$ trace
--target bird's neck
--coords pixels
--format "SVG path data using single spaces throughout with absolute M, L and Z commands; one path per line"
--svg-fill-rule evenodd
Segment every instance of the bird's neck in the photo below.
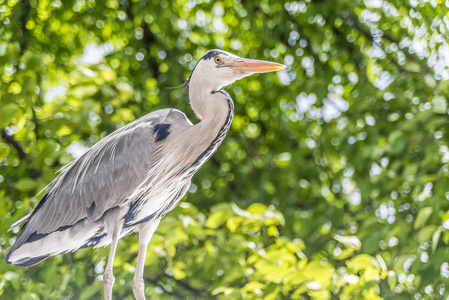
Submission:
M 200 94 L 190 94 L 190 101 L 195 114 L 202 120 L 192 128 L 197 133 L 193 135 L 198 139 L 195 143 L 198 147 L 195 149 L 196 155 L 196 159 L 191 166 L 193 173 L 207 161 L 221 144 L 225 137 L 231 125 L 234 113 L 234 105 L 232 99 L 225 90 L 218 91 Z
M 232 121 L 234 114 L 234 104 L 229 94 L 224 90 L 213 92 L 210 94 L 212 95 L 211 100 L 214 103 L 208 107 L 208 112 L 202 119 L 200 123 L 209 128 L 218 135 L 224 131 L 224 135 L 228 131 Z
M 214 139 L 223 128 L 227 132 L 232 121 L 234 110 L 234 105 L 232 99 L 227 92 L 223 90 L 215 91 L 207 91 L 195 82 L 191 82 L 189 89 L 190 102 L 193 110 L 197 116 L 202 121 L 195 125 L 201 127 L 203 133 Z

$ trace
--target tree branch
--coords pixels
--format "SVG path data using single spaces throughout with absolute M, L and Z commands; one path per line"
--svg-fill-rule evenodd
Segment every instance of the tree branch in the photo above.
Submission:
M 23 0 L 21 1 L 22 7 L 22 13 L 20 17 L 20 23 L 22 31 L 22 38 L 19 43 L 20 43 L 20 53 L 22 54 L 24 53 L 26 48 L 27 48 L 27 42 L 28 29 L 26 28 L 26 24 L 28 20 L 29 16 L 30 8 L 30 4 L 28 0 Z
M 305 28 L 292 16 L 287 11 L 283 11 L 283 15 L 286 15 L 290 22 L 297 25 L 298 27 L 298 33 L 299 31 L 301 37 L 306 41 L 306 45 L 305 48 L 309 54 L 313 57 L 315 65 L 315 74 L 317 74 L 318 69 L 324 70 L 327 66 L 320 61 L 318 53 L 315 53 L 311 44 L 311 39 L 306 32 Z M 287 46 L 291 47 L 290 45 Z
M 182 299 L 186 298 L 180 294 L 176 292 L 171 292 L 164 288 L 164 286 L 160 285 L 157 281 L 150 278 L 146 276 L 144 276 L 144 280 L 150 283 L 154 286 L 156 287 L 156 286 L 162 289 L 165 293 L 178 298 Z
M 22 148 L 21 146 L 12 136 L 8 135 L 4 129 L 2 129 L 1 132 L 1 136 L 6 143 L 10 145 L 17 151 L 18 155 L 21 160 L 25 160 L 25 162 L 29 164 L 28 155 Z M 35 179 L 39 177 L 41 175 L 41 171 L 37 170 L 32 167 L 29 168 L 30 176 Z
M 164 273 L 164 276 L 170 279 L 175 281 L 178 285 L 182 286 L 183 288 L 195 294 L 196 297 L 205 297 L 204 293 L 207 293 L 208 295 L 210 294 L 206 291 L 195 288 L 189 285 L 181 280 L 176 279 Z
M 363 28 L 356 18 L 354 17 L 350 18 L 351 21 L 352 19 L 355 29 L 356 29 L 374 43 L 373 37 L 370 32 Z M 425 74 L 429 74 L 430 72 L 429 68 L 418 58 L 417 58 L 411 54 L 407 51 L 403 51 L 403 52 L 407 58 L 418 63 L 421 68 L 423 73 Z M 393 37 L 389 35 L 384 32 L 383 37 L 393 43 L 398 44 L 400 43 L 393 38 Z M 379 44 L 379 45 L 384 51 L 384 48 Z
M 19 156 L 19 158 L 24 159 L 28 158 L 27 157 L 27 154 L 25 153 L 20 145 L 12 136 L 8 135 L 4 129 L 2 130 L 1 131 L 1 135 L 4 141 L 12 146 L 17 152 Z
M 429 68 L 418 58 L 417 58 L 411 54 L 407 51 L 403 51 L 407 58 L 408 58 L 411 60 L 413 60 L 419 64 L 424 74 L 429 74 L 430 72 Z M 391 36 L 389 35 L 384 32 L 383 35 L 386 39 L 393 43 L 398 44 L 400 43 Z
M 0 174 L 4 175 L 5 179 L 6 184 L 7 182 L 7 187 L 8 187 L 15 201 L 21 200 L 21 197 L 13 187 L 14 186 L 14 182 L 11 178 L 8 172 L 8 168 L 5 167 L 7 166 L 1 165 L 0 168 Z

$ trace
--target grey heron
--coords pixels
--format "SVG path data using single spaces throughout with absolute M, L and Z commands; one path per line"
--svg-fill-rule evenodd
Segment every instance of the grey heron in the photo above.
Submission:
M 108 261 L 103 275 L 105 299 L 111 299 L 114 281 L 113 266 L 118 240 L 122 237 L 134 232 L 139 233 L 139 251 L 132 286 L 135 299 L 145 299 L 143 275 L 147 247 L 161 219 L 178 204 L 189 188 L 193 176 L 218 148 L 227 134 L 233 118 L 234 104 L 229 94 L 222 88 L 238 80 L 255 73 L 263 73 L 285 69 L 284 65 L 272 62 L 242 58 L 221 50 L 210 50 L 199 60 L 187 82 L 191 107 L 200 121 L 194 125 L 183 112 L 171 108 L 154 111 L 113 132 L 90 148 L 85 154 L 68 165 L 58 177 L 52 182 L 44 195 L 32 212 L 12 225 L 14 227 L 26 222 L 6 257 L 6 262 L 21 267 L 32 266 L 53 255 L 75 251 L 81 248 L 111 246 Z

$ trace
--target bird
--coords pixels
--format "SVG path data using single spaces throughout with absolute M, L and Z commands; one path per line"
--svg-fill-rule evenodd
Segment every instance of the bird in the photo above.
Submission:
M 139 234 L 139 248 L 132 288 L 135 298 L 139 300 L 145 299 L 143 274 L 146 254 L 149 243 L 162 218 L 177 206 L 190 187 L 192 177 L 213 154 L 222 143 L 231 125 L 234 114 L 234 104 L 230 95 L 223 88 L 238 80 L 253 74 L 283 70 L 285 65 L 267 61 L 243 58 L 222 50 L 208 50 L 197 63 L 186 83 L 191 108 L 199 121 L 194 125 L 183 112 L 177 109 L 169 108 L 154 111 L 116 130 L 99 141 L 80 157 L 68 164 L 50 184 L 42 197 L 31 213 L 14 223 L 12 229 L 25 223 L 5 259 L 7 263 L 22 267 L 32 266 L 52 256 L 88 247 L 98 248 L 110 245 L 109 255 L 103 276 L 104 296 L 106 300 L 112 299 L 114 281 L 113 264 L 119 239 L 134 232 Z

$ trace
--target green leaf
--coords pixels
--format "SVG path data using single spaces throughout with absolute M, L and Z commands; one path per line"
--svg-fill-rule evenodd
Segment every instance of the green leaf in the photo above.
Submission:
M 17 110 L 19 109 L 16 104 L 12 103 L 0 107 L 0 128 L 2 128 L 7 127 L 16 116 Z
M 433 254 L 436 250 L 440 239 L 441 234 L 443 230 L 443 227 L 440 226 L 434 233 L 432 237 L 432 252 Z
M 447 101 L 445 97 L 441 96 L 436 96 L 432 101 L 432 109 L 435 113 L 440 114 L 447 114 L 448 107 L 447 106 Z
M 20 288 L 20 275 L 15 272 L 8 271 L 10 272 L 6 272 L 4 276 L 4 279 L 10 282 L 12 282 L 11 283 L 15 290 L 19 290 Z
M 354 271 L 356 273 L 362 270 L 368 269 L 369 268 L 373 266 L 375 262 L 377 262 L 375 258 L 369 255 L 365 254 L 360 254 L 355 257 L 349 261 L 351 267 Z
M 206 227 L 213 229 L 215 229 L 221 226 L 227 221 L 228 217 L 228 213 L 226 212 L 216 212 L 212 214 L 211 214 L 207 220 L 206 223 Z
M 332 275 L 331 270 L 332 266 L 327 263 L 321 262 L 313 261 L 308 264 L 304 270 L 304 274 L 308 279 L 310 282 L 314 282 L 318 283 L 321 287 L 323 289 L 328 289 L 331 284 L 332 280 Z
M 31 178 L 23 178 L 21 179 L 15 183 L 15 188 L 20 191 L 23 192 L 29 192 L 35 190 L 37 186 L 37 181 Z
M 228 227 L 231 232 L 235 232 L 240 225 L 241 223 L 241 217 L 233 216 L 234 217 L 230 217 L 226 222 L 227 227 Z
M 417 230 L 423 227 L 426 223 L 430 216 L 432 215 L 433 211 L 433 207 L 426 207 L 419 210 L 414 225 L 414 229 Z
M 265 284 L 255 281 L 253 281 L 248 283 L 240 290 L 243 292 L 253 292 L 257 289 L 261 290 L 262 292 L 263 288 L 264 290 Z
M 354 236 L 346 236 L 334 235 L 333 238 L 344 245 L 345 247 L 349 248 L 353 248 L 357 250 L 360 250 L 362 245 L 358 237 Z
M 221 287 L 216 288 L 213 290 L 211 292 L 212 295 L 224 294 L 225 296 L 231 294 L 234 290 L 233 288 L 221 286 Z
M 93 299 L 95 295 L 99 294 L 101 291 L 98 287 L 97 285 L 91 285 L 85 287 L 81 290 L 79 291 L 81 292 L 79 298 L 80 300 L 84 300 Z
M 247 211 L 252 214 L 260 214 L 264 213 L 267 209 L 268 208 L 264 205 L 260 203 L 254 203 L 248 207 Z
M 417 234 L 418 240 L 420 242 L 426 242 L 431 240 L 431 239 L 438 227 L 435 225 L 427 225 L 420 229 Z

